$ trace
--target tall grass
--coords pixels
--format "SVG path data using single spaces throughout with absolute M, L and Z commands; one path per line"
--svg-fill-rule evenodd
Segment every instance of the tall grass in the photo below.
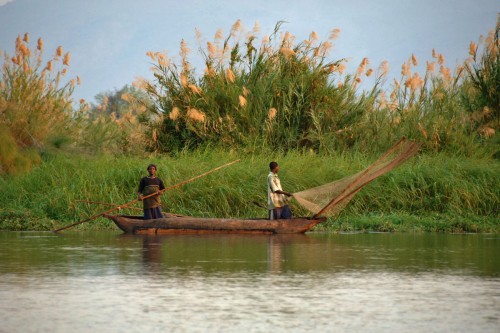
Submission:
M 159 175 L 167 186 L 175 184 L 240 157 L 241 162 L 166 193 L 162 198 L 164 210 L 187 215 L 209 217 L 265 217 L 267 211 L 253 203 L 266 204 L 266 178 L 270 159 L 277 160 L 281 167 L 280 176 L 285 190 L 295 192 L 338 179 L 362 170 L 376 158 L 357 153 L 327 155 L 318 155 L 312 152 L 302 153 L 294 151 L 285 154 L 265 152 L 259 154 L 211 149 L 180 153 L 177 157 L 152 156 L 147 160 L 137 157 L 67 157 L 59 154 L 25 175 L 0 179 L 4 193 L 0 198 L 0 229 L 34 230 L 48 230 L 83 219 L 109 209 L 109 207 L 85 204 L 76 200 L 87 200 L 121 204 L 135 199 L 139 179 L 146 174 L 146 165 L 151 161 L 158 165 Z M 372 228 L 378 230 L 457 230 L 458 221 L 463 224 L 462 231 L 498 231 L 500 196 L 500 165 L 485 159 L 451 158 L 441 154 L 436 156 L 421 156 L 373 182 L 362 190 L 340 215 L 330 220 L 327 226 L 336 230 L 349 230 L 368 227 L 367 220 L 372 219 Z M 107 220 L 101 219 L 85 224 L 82 228 L 114 228 Z M 311 215 L 292 202 L 294 214 L 300 216 Z M 127 214 L 142 214 L 132 210 L 121 210 Z M 437 229 L 429 229 L 433 223 Z M 407 221 L 402 228 L 401 221 Z
M 152 124 L 149 145 L 155 151 L 173 151 L 215 143 L 228 147 L 245 146 L 273 147 L 286 150 L 299 148 L 327 152 L 352 148 L 364 151 L 384 150 L 402 136 L 422 141 L 424 150 L 456 152 L 471 156 L 483 147 L 490 153 L 496 146 L 491 139 L 498 128 L 498 122 L 489 123 L 488 129 L 470 132 L 471 116 L 463 97 L 486 94 L 489 108 L 498 108 L 498 82 L 496 74 L 500 71 L 497 55 L 498 39 L 492 38 L 482 56 L 474 56 L 466 66 L 459 66 L 454 70 L 446 66 L 444 55 L 432 50 L 432 58 L 424 64 L 413 55 L 402 66 L 400 79 L 387 86 L 388 63 L 384 62 L 376 69 L 365 57 L 354 73 L 346 73 L 346 59 L 331 60 L 329 54 L 338 33 L 336 29 L 327 41 L 320 41 L 314 31 L 307 40 L 299 41 L 291 33 L 282 31 L 280 21 L 271 35 L 259 38 L 257 28 L 246 32 L 238 19 L 225 37 L 219 29 L 212 41 L 205 42 L 198 32 L 199 52 L 205 63 L 204 73 L 198 76 L 189 59 L 190 51 L 186 42 L 182 40 L 180 48 L 180 61 L 176 62 L 163 53 L 148 53 L 154 64 L 154 81 L 145 83 L 145 88 L 155 103 L 154 107 L 162 117 Z M 362 80 L 372 80 L 373 85 L 371 89 L 361 91 L 357 88 Z M 488 77 L 487 93 L 481 84 Z
M 0 83 L 0 136 L 3 140 L 0 156 L 0 173 L 24 171 L 29 169 L 33 163 L 39 162 L 39 157 L 36 152 L 48 142 L 56 143 L 67 140 L 71 117 L 72 105 L 71 95 L 75 85 L 80 81 L 78 77 L 63 84 L 63 78 L 67 75 L 70 59 L 70 52 L 64 54 L 61 45 L 57 48 L 54 56 L 47 61 L 43 57 L 43 42 L 40 37 L 35 46 L 31 46 L 29 34 L 17 37 L 13 56 L 4 51 L 2 65 Z

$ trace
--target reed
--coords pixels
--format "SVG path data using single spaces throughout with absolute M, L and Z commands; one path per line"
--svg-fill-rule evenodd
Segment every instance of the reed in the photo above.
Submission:
M 470 47 L 474 55 L 466 64 L 453 69 L 447 66 L 445 56 L 433 50 L 431 59 L 422 62 L 413 55 L 401 66 L 401 77 L 391 84 L 387 84 L 388 63 L 384 62 L 377 68 L 365 57 L 355 71 L 348 74 L 345 59 L 331 59 L 329 54 L 339 33 L 336 29 L 327 40 L 321 42 L 316 32 L 311 33 L 307 40 L 299 41 L 290 32 L 282 31 L 282 22 L 278 23 L 270 36 L 258 36 L 258 28 L 246 33 L 239 20 L 226 37 L 219 29 L 214 40 L 206 42 L 206 47 L 199 37 L 199 52 L 205 64 L 203 74 L 197 75 L 185 51 L 179 64 L 162 53 L 153 53 L 155 80 L 146 84 L 145 89 L 154 102 L 154 106 L 160 117 L 152 126 L 158 135 L 156 140 L 149 140 L 148 146 L 152 151 L 171 152 L 214 144 L 226 147 L 249 146 L 270 147 L 274 149 L 312 149 L 319 153 L 351 149 L 383 151 L 403 135 L 422 142 L 424 150 L 432 152 L 446 151 L 468 156 L 476 154 L 494 154 L 496 150 L 495 133 L 498 129 L 498 91 L 496 75 L 499 71 L 498 50 L 498 26 L 480 55 L 476 47 Z M 478 98 L 485 89 L 481 85 L 485 76 L 489 78 L 486 96 Z M 187 42 L 183 39 L 180 50 L 187 49 Z M 359 90 L 362 81 L 371 88 Z M 193 109 L 204 116 L 192 117 Z M 480 116 L 485 121 L 475 121 Z
M 120 204 L 135 199 L 139 179 L 146 174 L 146 167 L 149 162 L 157 163 L 159 175 L 168 186 L 209 170 L 225 161 L 241 158 L 241 162 L 221 171 L 164 194 L 163 199 L 164 210 L 184 215 L 211 217 L 265 217 L 267 211 L 255 205 L 254 201 L 266 205 L 266 178 L 270 160 L 277 160 L 281 166 L 280 176 L 285 190 L 294 192 L 336 180 L 359 171 L 369 165 L 377 157 L 358 153 L 319 155 L 313 152 L 292 151 L 279 153 L 267 151 L 252 153 L 248 151 L 230 151 L 211 148 L 205 150 L 185 151 L 174 157 L 154 155 L 147 158 L 105 155 L 99 156 L 75 156 L 55 155 L 27 174 L 0 178 L 0 186 L 5 190 L 0 200 L 0 230 L 51 230 L 102 212 L 102 207 L 82 203 L 77 200 L 86 200 Z M 322 228 L 336 231 L 363 230 L 398 231 L 499 232 L 500 178 L 499 163 L 486 158 L 459 158 L 439 154 L 419 156 L 367 186 L 359 193 L 340 215 L 332 219 Z M 109 229 L 115 228 L 106 220 L 100 219 L 78 228 Z M 295 215 L 309 215 L 291 201 Z M 126 214 L 138 214 L 131 210 L 122 210 Z

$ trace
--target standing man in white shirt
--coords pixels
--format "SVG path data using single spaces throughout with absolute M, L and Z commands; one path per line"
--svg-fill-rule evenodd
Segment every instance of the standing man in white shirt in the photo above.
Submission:
M 288 219 L 292 218 L 292 213 L 290 207 L 286 203 L 286 196 L 292 196 L 292 194 L 288 192 L 283 191 L 281 185 L 280 180 L 278 176 L 279 167 L 278 163 L 273 161 L 269 164 L 270 170 L 267 181 L 268 185 L 268 202 L 269 218 L 270 220 L 277 219 Z

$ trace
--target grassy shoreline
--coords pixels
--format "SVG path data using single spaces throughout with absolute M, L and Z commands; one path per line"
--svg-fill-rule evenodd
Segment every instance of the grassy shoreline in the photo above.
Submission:
M 254 201 L 265 203 L 267 166 L 270 159 L 277 160 L 281 166 L 281 176 L 284 189 L 293 192 L 335 180 L 357 172 L 371 163 L 376 158 L 358 154 L 318 155 L 311 152 L 268 153 L 250 154 L 220 151 L 213 149 L 179 154 L 175 157 L 153 156 L 148 157 L 72 156 L 57 154 L 46 158 L 42 164 L 27 174 L 0 178 L 0 185 L 6 192 L 0 199 L 0 230 L 50 230 L 84 219 L 110 207 L 81 203 L 76 200 L 88 200 L 121 204 L 134 200 L 139 179 L 146 174 L 146 165 L 153 161 L 159 166 L 159 175 L 168 187 L 228 162 L 241 158 L 241 162 L 166 193 L 163 197 L 164 210 L 187 215 L 210 217 L 264 217 L 267 211 L 255 205 Z M 489 159 L 454 157 L 438 154 L 418 156 L 365 187 L 339 215 L 317 229 L 331 232 L 354 231 L 426 232 L 500 232 L 500 162 Z M 101 218 L 78 226 L 79 230 L 116 228 L 111 222 Z M 292 202 L 295 215 L 311 215 Z M 141 211 L 123 210 L 122 213 L 135 214 Z

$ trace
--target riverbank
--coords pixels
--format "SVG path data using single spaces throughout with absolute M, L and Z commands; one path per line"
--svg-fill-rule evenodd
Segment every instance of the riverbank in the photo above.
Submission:
M 265 185 L 269 160 L 277 160 L 281 165 L 280 177 L 285 190 L 294 192 L 336 180 L 358 172 L 375 160 L 378 156 L 367 156 L 355 153 L 331 155 L 320 155 L 310 152 L 294 152 L 282 154 L 219 151 L 214 149 L 183 153 L 175 157 L 153 156 L 145 157 L 75 156 L 60 154 L 46 156 L 40 165 L 27 174 L 0 178 L 0 185 L 4 191 L 0 201 L 0 230 L 51 230 L 86 218 L 110 208 L 78 201 L 85 200 L 121 204 L 134 200 L 139 179 L 146 174 L 146 165 L 151 162 L 158 164 L 159 174 L 167 186 L 175 184 L 234 160 L 241 159 L 239 163 L 168 192 L 163 197 L 164 209 L 179 214 L 208 217 L 264 217 L 267 211 L 253 202 L 265 205 L 267 193 Z M 419 155 L 365 187 L 337 218 L 332 218 L 318 229 L 334 232 L 352 231 L 427 232 L 500 232 L 500 164 L 497 160 L 448 156 L 444 154 Z M 110 222 L 101 218 L 76 227 L 80 229 L 112 229 L 116 227 Z M 292 203 L 295 215 L 309 215 L 301 207 Z M 120 213 L 141 214 L 139 210 L 123 209 Z M 140 203 L 133 206 L 140 208 Z

